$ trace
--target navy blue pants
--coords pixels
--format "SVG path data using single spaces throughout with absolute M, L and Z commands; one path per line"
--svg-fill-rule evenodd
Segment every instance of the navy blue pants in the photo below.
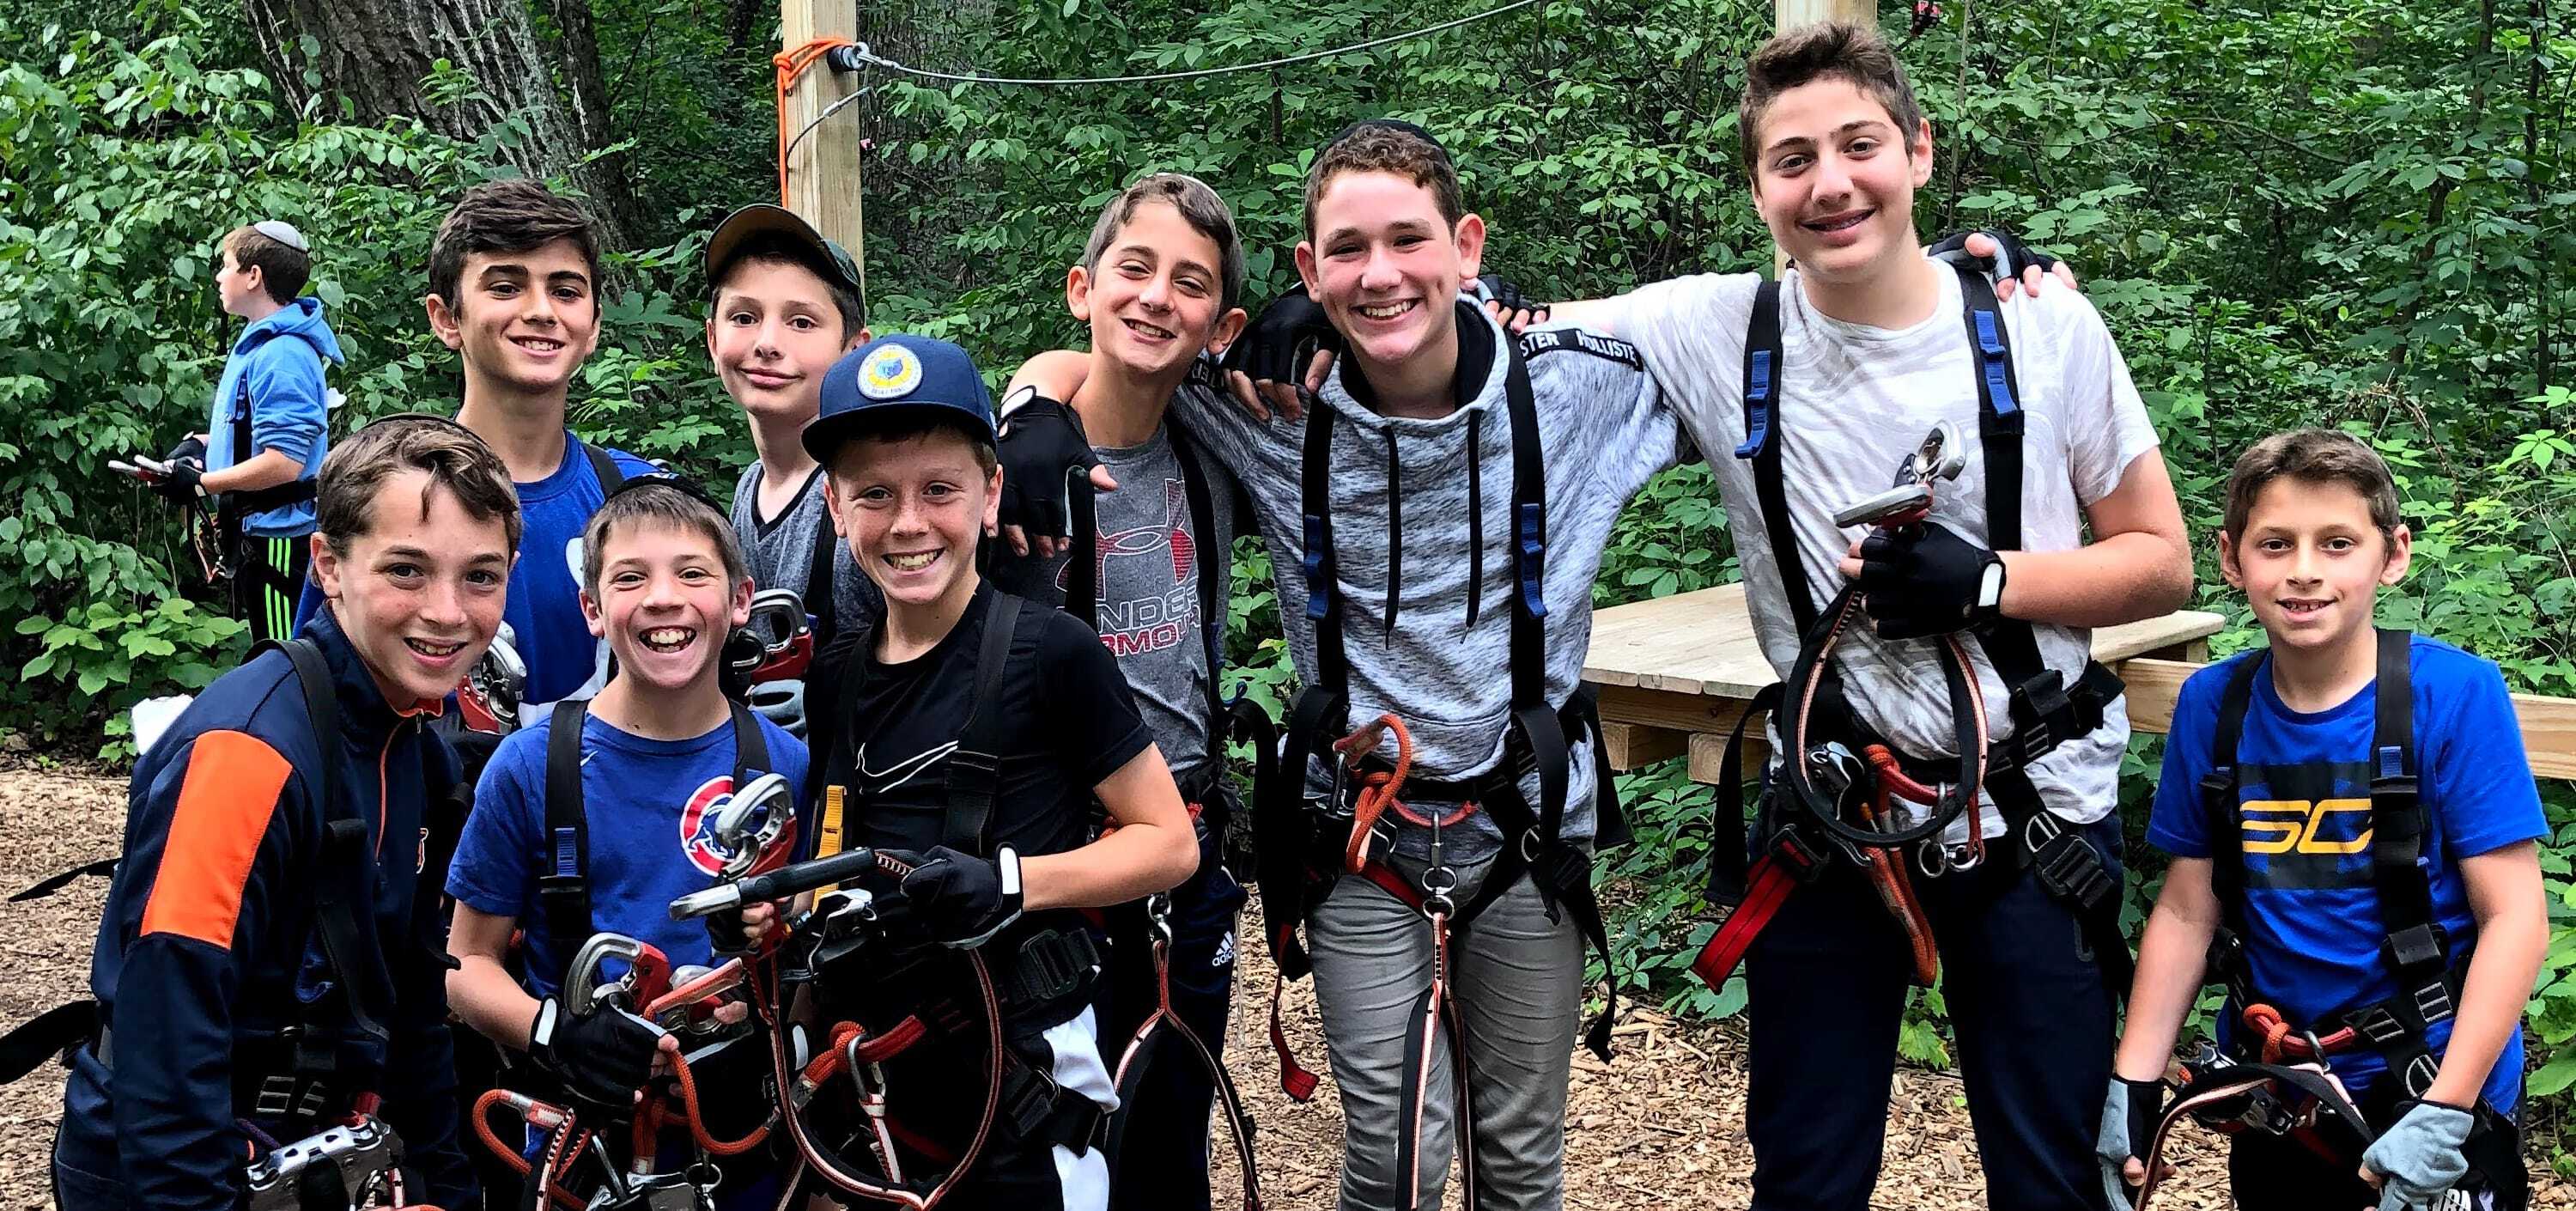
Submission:
M 1986 866 L 1937 880 L 1914 878 L 1939 947 L 1943 989 L 1987 1188 L 1987 1205 L 1995 1211 L 2101 1211 L 2102 1191 L 2093 1150 L 2114 1042 L 2113 1000 L 2072 911 L 2025 874 L 2009 871 L 2004 840 L 1995 840 Z M 1867 1211 L 1880 1169 L 1898 1034 L 1912 969 L 1903 935 L 1859 872 L 1840 862 L 1814 884 L 1795 889 L 1747 954 L 1750 1083 L 1747 1118 L 1755 1162 L 1752 1207 L 1759 1211 Z M 2118 822 L 2114 817 L 2084 830 L 2118 879 Z
M 1209 1146 L 1215 1086 L 1187 1049 L 1175 1041 L 1159 1048 L 1127 1121 L 1118 1155 L 1112 1158 L 1111 1211 L 1209 1211 Z M 1222 866 L 1220 838 L 1203 831 L 1199 870 L 1172 892 L 1170 980 L 1173 1010 L 1222 1061 L 1234 974 L 1234 926 L 1247 893 Z M 1109 1027 L 1101 1032 L 1102 1053 L 1113 1068 L 1143 1019 L 1157 1004 L 1150 945 L 1122 937 L 1112 953 Z

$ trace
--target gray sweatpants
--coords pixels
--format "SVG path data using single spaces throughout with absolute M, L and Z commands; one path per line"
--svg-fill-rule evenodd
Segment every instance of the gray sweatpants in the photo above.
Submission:
M 1475 1123 L 1473 1154 L 1483 1189 L 1473 1211 L 1555 1211 L 1562 1206 L 1564 1122 L 1571 1056 L 1582 1006 L 1582 941 L 1568 915 L 1551 924 L 1536 889 L 1525 877 L 1455 935 L 1451 949 L 1455 998 L 1461 1013 Z M 1430 925 L 1421 913 L 1362 876 L 1344 874 L 1315 913 L 1309 930 L 1316 994 L 1344 1111 L 1346 1135 L 1341 1211 L 1385 1211 L 1402 1206 L 1396 1164 L 1402 1115 L 1401 1076 L 1413 1005 L 1430 980 L 1433 951 Z M 1438 1208 L 1455 1144 L 1453 1056 L 1444 1042 L 1434 1054 L 1423 1129 L 1420 1207 Z M 1456 899 L 1463 904 L 1478 894 L 1492 863 L 1461 867 Z M 1419 878 L 1421 863 L 1398 856 L 1393 864 L 1410 878 Z

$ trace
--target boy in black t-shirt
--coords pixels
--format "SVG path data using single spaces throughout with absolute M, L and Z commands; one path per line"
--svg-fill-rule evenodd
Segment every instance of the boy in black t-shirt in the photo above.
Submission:
M 975 567 L 976 542 L 993 521 L 999 488 L 990 397 L 966 353 L 945 341 L 890 335 L 843 358 L 825 375 L 818 417 L 803 430 L 804 445 L 827 470 L 832 521 L 887 602 L 884 620 L 839 638 L 820 661 L 809 701 L 827 796 L 841 795 L 849 844 L 870 846 L 918 867 L 904 880 L 897 932 L 955 949 L 980 948 L 1001 987 L 1011 1061 L 1004 1102 L 1025 1112 L 1003 1117 L 960 1196 L 975 1205 L 1011 1204 L 1029 1211 L 1105 1207 L 1108 1170 L 1100 1143 L 1115 1100 L 1091 1002 L 1100 951 L 1088 910 L 1127 902 L 1174 886 L 1193 873 L 1199 852 L 1178 791 L 1109 653 L 1077 619 L 985 587 Z M 918 1048 L 885 1070 L 896 1116 L 952 1150 L 974 1131 L 982 1090 L 958 1074 L 980 1072 L 985 1058 L 946 1045 Z M 938 947 L 920 946 L 824 992 L 866 1003 L 827 1006 L 827 1013 L 877 1016 L 891 997 L 932 997 L 961 967 Z M 1114 827 L 1091 841 L 1095 797 Z M 1042 972 L 1075 972 L 1073 979 L 1032 979 Z

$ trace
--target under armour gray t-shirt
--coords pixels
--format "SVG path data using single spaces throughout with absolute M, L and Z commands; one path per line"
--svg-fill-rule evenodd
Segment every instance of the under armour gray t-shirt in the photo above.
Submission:
M 1095 449 L 1120 488 L 1095 494 L 1098 528 L 1096 621 L 1101 640 L 1115 656 L 1156 743 L 1179 783 L 1188 789 L 1208 765 L 1208 658 L 1201 625 L 1213 621 L 1221 649 L 1229 584 L 1217 584 L 1218 617 L 1202 619 L 1199 552 L 1213 549 L 1220 569 L 1230 569 L 1237 484 L 1205 447 L 1193 447 L 1211 508 L 1210 533 L 1201 533 L 1191 515 L 1186 470 L 1174 447 L 1173 428 L 1167 423 L 1137 447 Z M 1004 590 L 1054 607 L 1065 605 L 1070 557 L 1015 557 L 999 546 L 991 578 Z
M 807 595 L 814 553 L 821 535 L 829 532 L 830 523 L 825 511 L 825 474 L 816 467 L 787 510 L 765 521 L 758 516 L 758 497 L 764 469 L 756 460 L 741 473 L 733 499 L 731 519 L 757 589 L 785 588 Z M 846 543 L 835 534 L 829 539 L 835 554 L 830 576 L 835 612 L 833 625 L 844 632 L 857 620 L 875 620 L 885 612 L 881 592 L 860 570 Z M 807 612 L 819 618 L 824 614 L 818 601 L 806 601 Z

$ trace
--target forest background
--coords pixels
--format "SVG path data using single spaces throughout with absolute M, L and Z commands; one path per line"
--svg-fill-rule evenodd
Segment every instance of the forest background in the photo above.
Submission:
M 336 431 L 392 410 L 453 408 L 458 369 L 421 320 L 427 244 L 448 198 L 477 179 L 533 173 L 590 195 L 614 246 L 602 341 L 573 394 L 575 428 L 725 486 L 751 449 L 705 363 L 697 254 L 716 217 L 776 194 L 776 0 L 184 0 L 14 0 L 0 10 L 0 621 L 0 749 L 45 761 L 120 763 L 130 757 L 123 711 L 140 697 L 204 685 L 244 650 L 173 514 L 102 467 L 198 427 L 235 326 L 215 308 L 212 241 L 240 221 L 287 218 L 316 242 L 316 285 L 350 358 Z M 2232 454 L 2268 430 L 2319 422 L 2366 434 L 2396 467 L 2417 540 L 2415 569 L 2379 611 L 2498 661 L 2518 690 L 2576 695 L 2576 389 L 2576 171 L 2567 130 L 2576 84 L 2576 17 L 2548 0 L 2079 0 L 2012 6 L 1956 4 L 1902 50 L 1935 128 L 1939 159 L 1916 220 L 1924 233 L 2001 223 L 2075 262 L 2130 361 L 2200 545 L 2198 606 L 2226 614 L 2218 655 L 2261 640 L 2214 566 L 2222 480 Z M 1101 201 L 1141 171 L 1179 168 L 1210 180 L 1242 219 L 1256 304 L 1291 283 L 1302 175 L 1320 141 L 1357 115 L 1404 116 L 1442 134 L 1495 234 L 1487 262 L 1546 297 L 1589 296 L 1676 274 L 1764 267 L 1771 247 L 1746 198 L 1734 131 L 1742 58 L 1773 30 L 1771 7 L 1734 0 L 1544 0 L 1484 23 L 1319 64 L 1167 84 L 1069 89 L 931 85 L 876 69 L 862 98 L 807 137 L 864 141 L 871 322 L 956 339 L 999 374 L 1027 353 L 1078 341 L 1060 286 Z M 1394 1 L 895 0 L 862 5 L 862 35 L 881 56 L 921 68 L 1027 77 L 1114 75 L 1246 63 L 1396 33 L 1462 15 L 1455 5 Z M 1711 796 L 1673 763 L 1622 778 L 1640 839 L 1608 862 L 1617 944 L 1633 991 L 1695 1016 L 1733 1015 L 1742 991 L 1700 989 L 1683 967 L 1712 926 L 1699 889 Z M 1733 580 L 1737 563 L 1705 470 L 1685 467 L 1654 481 L 1619 526 L 1596 597 L 1604 606 Z M 2569 1087 L 2576 1082 L 2576 792 L 2545 782 L 2553 946 L 2530 1012 L 2539 1149 L 2576 1174 Z M 1239 549 L 1233 655 L 1252 694 L 1277 704 L 1290 680 L 1262 552 Z M 2163 738 L 2139 736 L 2123 770 L 2133 929 L 2159 877 L 2138 837 Z M 1919 1063 L 1949 1062 L 1938 990 L 1919 994 L 1901 1045 Z

